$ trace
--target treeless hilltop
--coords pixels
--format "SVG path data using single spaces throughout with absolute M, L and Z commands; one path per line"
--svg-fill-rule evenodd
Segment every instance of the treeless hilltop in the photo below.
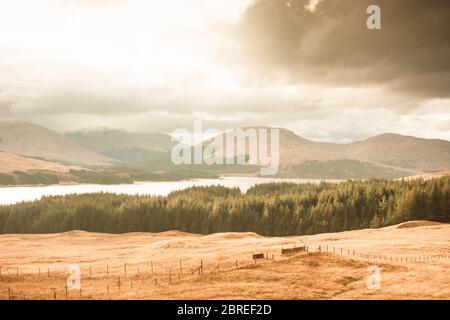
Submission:
M 427 172 L 450 171 L 450 140 L 426 139 L 390 133 L 386 133 L 351 143 L 344 144 L 313 141 L 302 137 L 289 130 L 279 127 L 279 151 L 281 171 L 287 170 L 286 175 L 293 174 L 292 170 L 288 170 L 289 167 L 298 168 L 303 164 L 309 165 L 316 163 L 322 164 L 328 169 L 340 172 L 344 170 L 346 174 L 345 178 L 354 178 L 351 174 L 362 173 L 357 170 L 358 167 L 368 176 L 392 177 L 397 175 L 401 177 Z M 227 137 L 223 133 L 219 138 L 225 142 Z M 268 127 L 257 127 L 257 129 L 273 129 Z M 246 146 L 245 154 L 249 154 L 249 147 Z M 218 156 L 222 156 L 226 149 L 226 143 L 224 144 L 224 151 Z M 266 149 L 271 150 L 270 141 Z M 239 153 L 235 147 L 235 154 Z M 340 167 L 344 163 L 348 166 Z M 252 128 L 243 128 L 244 131 Z M 211 143 L 212 139 L 205 142 Z
M 48 161 L 30 158 L 25 157 L 21 156 L 11 153 L 0 151 L 0 173 L 12 173 L 16 171 L 20 171 L 24 172 L 29 171 L 49 171 L 63 173 L 67 173 L 71 170 L 80 170 L 81 168 L 77 166 L 68 166 Z
M 28 157 L 36 157 L 52 161 L 67 163 L 83 166 L 110 166 L 113 160 L 107 157 L 84 148 L 54 131 L 29 122 L 16 120 L 4 120 L 0 119 L 0 150 L 17 154 Z
M 262 237 L 253 233 L 225 233 L 206 236 L 175 231 L 171 231 L 158 234 L 138 233 L 115 235 L 74 231 L 58 234 L 36 235 L 0 235 L 0 242 L 0 299 L 235 299 L 450 299 L 450 225 L 424 221 L 415 221 L 380 229 L 370 229 L 309 236 L 283 237 Z M 66 290 L 68 265 L 77 265 L 81 271 L 81 290 Z M 370 286 L 374 267 L 380 268 L 380 286 L 375 288 Z M 307 246 L 305 253 L 301 251 L 288 255 L 281 255 L 281 249 L 293 248 Z M 253 254 L 264 253 L 264 259 L 253 261 Z

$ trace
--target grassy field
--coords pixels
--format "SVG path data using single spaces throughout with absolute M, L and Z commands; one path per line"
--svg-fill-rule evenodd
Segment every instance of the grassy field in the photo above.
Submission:
M 156 234 L 138 233 L 118 235 L 89 233 L 78 231 L 59 234 L 39 235 L 0 235 L 0 248 L 1 256 L 0 299 L 223 299 L 450 299 L 450 225 L 427 222 L 409 222 L 404 224 L 381 229 L 362 230 L 311 236 L 265 238 L 252 233 L 227 233 L 204 236 L 173 231 Z M 81 267 L 81 290 L 65 290 L 68 264 Z M 371 274 L 367 269 L 371 266 L 378 266 L 381 270 L 380 289 L 369 289 L 366 282 Z M 281 248 L 291 248 L 295 246 L 308 246 L 308 251 L 290 255 L 281 255 Z M 252 260 L 253 253 L 264 253 L 267 258 L 256 262 Z M 195 270 L 203 263 L 203 274 Z

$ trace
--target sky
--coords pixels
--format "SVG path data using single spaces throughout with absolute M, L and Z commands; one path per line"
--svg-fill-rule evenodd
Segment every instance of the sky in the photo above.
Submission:
M 0 0 L 0 119 L 23 119 L 60 131 L 94 129 L 100 127 L 120 128 L 136 132 L 170 132 L 179 128 L 193 130 L 194 120 L 204 120 L 205 127 L 223 129 L 261 125 L 287 128 L 302 136 L 315 140 L 346 143 L 386 132 L 450 140 L 450 3 L 445 0 L 372 0 L 95 0 Z M 368 4 L 378 4 L 381 10 L 382 30 L 369 30 L 366 25 Z

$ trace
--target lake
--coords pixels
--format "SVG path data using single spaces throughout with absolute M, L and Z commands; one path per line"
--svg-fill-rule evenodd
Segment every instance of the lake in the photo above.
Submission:
M 42 196 L 59 195 L 94 193 L 104 192 L 120 194 L 139 195 L 158 195 L 165 196 L 174 191 L 185 189 L 195 186 L 208 186 L 219 185 L 227 187 L 239 187 L 241 191 L 245 193 L 248 189 L 255 185 L 260 184 L 274 182 L 289 182 L 302 184 L 309 183 L 319 183 L 323 181 L 339 183 L 340 180 L 295 179 L 282 179 L 251 177 L 225 177 L 216 179 L 196 179 L 180 181 L 166 182 L 137 182 L 133 184 L 113 185 L 96 185 L 92 184 L 70 185 L 58 185 L 31 187 L 10 187 L 0 188 L 0 204 L 12 204 L 24 201 L 31 201 L 40 199 Z

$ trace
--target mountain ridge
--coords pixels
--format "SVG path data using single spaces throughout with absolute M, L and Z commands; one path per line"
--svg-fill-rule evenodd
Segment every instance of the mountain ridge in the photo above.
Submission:
M 283 128 L 275 128 L 280 130 L 280 177 L 312 177 L 319 174 L 321 179 L 323 173 L 341 178 L 354 178 L 381 177 L 394 178 L 425 173 L 450 171 L 450 142 L 442 139 L 427 139 L 393 133 L 386 133 L 350 143 L 335 143 L 316 141 L 299 136 L 294 131 Z M 29 122 L 13 120 L 0 120 L 0 150 L 27 157 L 41 158 L 46 160 L 79 165 L 98 165 L 125 164 L 154 163 L 170 161 L 170 152 L 175 144 L 170 135 L 162 133 L 134 133 L 121 129 L 99 128 L 99 129 L 68 132 L 61 134 Z M 251 128 L 259 129 L 271 127 L 260 126 Z
M 382 172 L 385 167 L 389 172 L 396 171 L 399 176 L 428 172 L 441 172 L 450 170 L 450 142 L 442 139 L 428 139 L 392 133 L 385 133 L 362 140 L 343 144 L 315 141 L 302 137 L 287 129 L 281 128 L 259 127 L 269 129 L 279 129 L 280 149 L 279 147 L 281 172 L 296 166 L 316 164 L 314 162 L 327 163 L 331 165 L 339 164 L 341 167 L 345 159 L 347 168 L 355 165 L 354 161 Z M 282 176 L 289 176 L 288 172 L 284 172 Z M 267 147 L 270 151 L 270 141 Z
M 65 138 L 61 135 L 54 131 L 30 122 L 19 120 L 0 120 L 0 150 L 9 152 L 27 157 L 38 157 L 46 160 L 64 163 L 89 166 L 109 166 L 114 160 L 84 148 L 77 144 Z

